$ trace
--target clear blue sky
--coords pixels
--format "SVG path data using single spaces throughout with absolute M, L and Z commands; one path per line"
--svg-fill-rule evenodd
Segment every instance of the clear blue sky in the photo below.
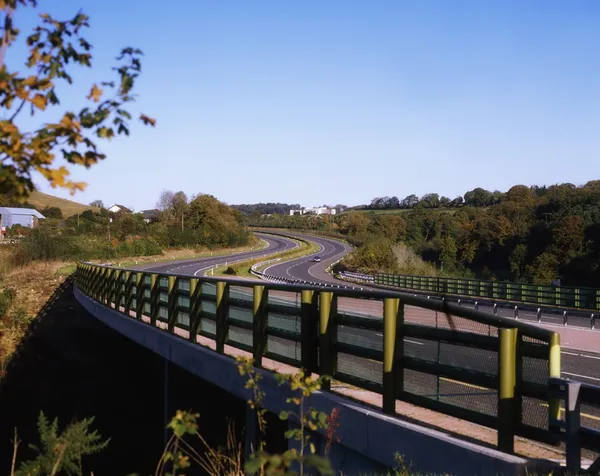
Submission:
M 600 176 L 600 2 L 596 0 L 454 0 L 422 1 L 278 0 L 226 1 L 182 0 L 174 2 L 131 0 L 40 0 L 40 8 L 64 17 L 83 7 L 93 23 L 88 35 L 95 46 L 96 64 L 91 74 L 80 75 L 76 90 L 85 95 L 92 80 L 106 77 L 111 59 L 121 46 L 135 45 L 146 53 L 136 108 L 158 119 L 156 129 L 134 128 L 133 135 L 102 146 L 109 158 L 91 169 L 73 175 L 90 183 L 86 191 L 74 197 L 85 204 L 94 199 L 131 206 L 138 210 L 153 207 L 162 188 L 192 193 L 209 193 L 230 204 L 277 201 L 307 205 L 343 203 L 353 205 L 370 201 L 374 196 L 437 193 L 454 197 L 478 186 L 503 190 L 515 184 L 585 183 Z M 68 198 L 68 193 L 54 191 L 44 184 L 41 190 Z M 17 27 L 31 21 L 16 17 Z

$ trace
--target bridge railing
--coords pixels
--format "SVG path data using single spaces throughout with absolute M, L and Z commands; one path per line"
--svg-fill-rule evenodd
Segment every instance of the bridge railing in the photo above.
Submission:
M 372 276 L 375 284 L 446 295 L 467 296 L 493 300 L 512 302 L 518 302 L 536 305 L 592 310 L 600 310 L 600 290 L 592 288 L 539 285 L 483 280 L 403 275 L 397 275 L 386 273 L 377 273 Z
M 557 441 L 551 423 L 558 419 L 558 399 L 549 394 L 548 377 L 560 377 L 560 342 L 558 334 L 520 322 L 442 301 L 437 301 L 399 292 L 338 289 L 222 278 L 180 276 L 81 263 L 77 267 L 76 283 L 79 290 L 89 297 L 131 318 L 160 328 L 196 343 L 209 344 L 220 354 L 229 346 L 252 353 L 256 367 L 262 367 L 267 359 L 303 368 L 310 372 L 331 377 L 333 387 L 341 383 L 379 395 L 384 413 L 396 414 L 397 401 L 407 402 L 498 430 L 498 447 L 504 451 L 513 452 L 514 435 L 547 442 Z

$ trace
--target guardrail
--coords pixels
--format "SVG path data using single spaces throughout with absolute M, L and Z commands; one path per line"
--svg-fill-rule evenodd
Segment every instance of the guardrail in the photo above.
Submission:
M 184 332 L 190 341 L 197 342 L 199 336 L 213 340 L 217 352 L 224 353 L 226 345 L 250 352 L 257 367 L 261 367 L 265 358 L 302 368 L 350 385 L 382 395 L 382 411 L 394 415 L 398 399 L 498 430 L 498 448 L 512 453 L 515 435 L 547 442 L 557 442 L 549 423 L 558 417 L 558 401 L 549 395 L 548 377 L 560 377 L 560 338 L 558 334 L 534 326 L 466 308 L 444 301 L 436 301 L 400 292 L 353 290 L 281 283 L 259 283 L 237 279 L 199 277 L 164 274 L 78 263 L 75 285 L 87 296 L 122 313 L 124 317 L 158 326 L 171 333 Z
M 600 290 L 592 288 L 538 285 L 469 279 L 461 279 L 438 277 L 428 277 L 404 275 L 396 275 L 385 273 L 378 273 L 373 275 L 375 284 L 447 295 L 465 296 L 538 305 L 579 309 L 600 310 Z
M 600 453 L 600 430 L 581 425 L 581 408 L 592 407 L 600 410 L 600 386 L 596 386 L 574 381 L 556 378 L 550 378 L 549 382 L 551 389 L 551 395 L 565 402 L 563 410 L 561 407 L 561 413 L 564 413 L 564 417 L 550 422 L 560 429 L 561 439 L 566 442 L 567 470 L 578 474 L 581 469 L 582 448 Z M 600 474 L 600 457 L 586 470 L 586 474 L 595 475 Z
M 536 305 L 530 304 L 458 295 L 446 295 L 438 294 L 433 291 L 429 292 L 424 290 L 407 288 L 406 291 L 411 291 L 428 297 L 432 299 L 443 299 L 461 304 L 470 304 L 477 308 L 486 305 L 492 307 L 494 315 L 501 309 L 508 309 L 516 320 L 520 318 L 519 311 L 529 311 L 535 313 L 535 320 L 540 323 L 551 313 L 554 321 L 559 321 L 562 325 L 567 326 L 570 322 L 570 318 L 576 319 L 578 323 L 577 327 L 588 327 L 593 330 L 596 329 L 600 316 L 600 312 L 591 312 L 579 311 L 574 309 L 556 308 L 550 306 Z M 390 288 L 397 287 L 377 283 L 374 275 L 359 273 L 339 272 L 336 276 L 340 279 L 346 281 L 384 288 Z

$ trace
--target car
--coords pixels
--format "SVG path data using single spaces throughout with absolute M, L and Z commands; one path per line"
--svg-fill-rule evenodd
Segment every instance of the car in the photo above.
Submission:
M 321 258 L 318 256 L 314 256 L 316 257 L 313 257 L 312 261 L 315 262 L 321 262 Z

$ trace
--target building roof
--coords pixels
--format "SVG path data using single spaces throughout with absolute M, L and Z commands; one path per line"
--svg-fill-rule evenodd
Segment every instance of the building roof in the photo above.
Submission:
M 138 213 L 141 213 L 145 219 L 149 219 L 158 218 L 161 212 L 157 209 L 150 209 L 148 210 L 143 210 Z
M 118 204 L 115 204 L 110 207 L 107 208 L 109 209 L 115 207 L 115 206 L 120 208 L 121 211 L 124 211 L 129 213 L 133 212 L 130 209 L 122 205 Z
M 43 219 L 46 217 L 34 209 L 28 208 L 6 207 L 0 207 L 0 214 L 23 215 L 33 215 L 39 219 Z

